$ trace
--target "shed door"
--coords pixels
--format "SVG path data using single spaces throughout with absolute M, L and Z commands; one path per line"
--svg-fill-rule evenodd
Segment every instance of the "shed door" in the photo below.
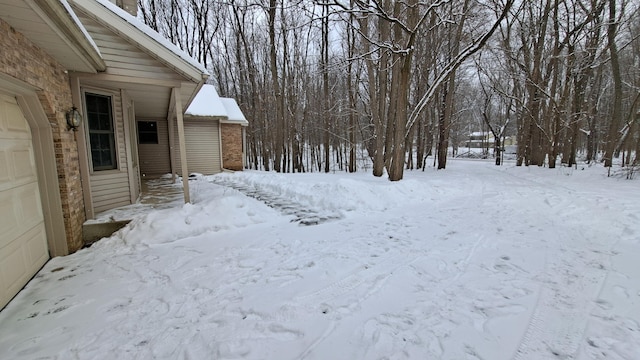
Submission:
M 185 142 L 187 157 L 188 169 L 189 173 L 199 173 L 207 175 L 215 174 L 221 172 L 220 141 L 219 125 L 217 120 L 203 119 L 184 119 Z M 179 149 L 176 152 L 178 173 L 181 173 Z M 175 139 L 178 138 L 177 126 L 175 129 Z
M 49 255 L 37 178 L 30 128 L 14 97 L 0 94 L 0 309 L 4 307 L 40 269 L 48 259 Z

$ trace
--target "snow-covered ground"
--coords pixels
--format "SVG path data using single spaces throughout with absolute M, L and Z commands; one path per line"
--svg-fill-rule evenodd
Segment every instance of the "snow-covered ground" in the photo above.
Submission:
M 54 258 L 0 314 L 0 359 L 506 359 L 640 359 L 640 182 L 606 177 L 602 167 L 567 169 L 497 167 L 486 161 L 456 160 L 444 171 L 407 172 L 403 181 L 393 183 L 367 174 L 283 174 L 252 172 L 219 175 L 191 181 L 193 204 L 148 212 L 111 237 L 68 257 Z M 319 218 L 318 225 L 303 226 L 305 217 Z

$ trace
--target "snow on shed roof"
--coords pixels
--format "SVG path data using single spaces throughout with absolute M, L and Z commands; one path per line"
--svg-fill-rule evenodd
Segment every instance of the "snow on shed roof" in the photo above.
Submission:
M 94 0 L 111 11 L 155 41 L 167 49 L 198 70 L 205 74 L 209 74 L 205 67 L 201 64 L 168 40 L 145 24 L 141 22 L 135 17 L 108 0 Z
M 227 123 L 236 123 L 244 126 L 248 125 L 248 122 L 241 110 L 235 99 L 231 98 L 220 98 L 221 101 L 225 108 L 227 112 L 228 118 Z
M 209 84 L 204 84 L 187 109 L 185 115 L 208 117 L 228 117 L 226 109 L 221 100 L 214 86 Z

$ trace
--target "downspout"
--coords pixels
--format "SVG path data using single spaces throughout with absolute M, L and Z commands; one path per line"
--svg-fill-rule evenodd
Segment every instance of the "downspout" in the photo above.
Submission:
M 241 127 L 242 131 L 242 166 L 243 170 L 246 169 L 246 157 L 247 151 L 246 132 L 246 126 L 243 126 Z
M 218 133 L 219 140 L 219 144 L 220 162 L 220 166 L 221 172 L 224 172 L 224 166 L 223 159 L 224 157 L 222 139 L 222 127 L 223 123 L 221 122 L 222 118 L 218 118 L 218 125 L 219 135 Z

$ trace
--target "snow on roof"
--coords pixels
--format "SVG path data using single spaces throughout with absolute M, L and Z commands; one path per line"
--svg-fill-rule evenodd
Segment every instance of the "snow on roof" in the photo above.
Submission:
M 209 117 L 228 117 L 227 112 L 214 86 L 209 84 L 204 84 L 189 106 L 185 114 L 187 115 Z
M 201 64 L 179 48 L 147 25 L 141 22 L 136 18 L 108 0 L 94 0 L 117 15 L 155 41 L 175 54 L 183 60 L 203 73 L 209 74 L 206 68 Z
M 78 27 L 94 49 L 100 57 L 103 57 L 97 45 L 77 16 L 67 1 L 68 0 L 60 0 L 60 2 L 64 7 L 72 19 Z
M 232 123 L 238 123 L 242 125 L 248 125 L 248 122 L 237 103 L 235 99 L 231 98 L 220 98 L 221 101 L 225 108 L 227 112 L 228 118 L 227 122 Z

